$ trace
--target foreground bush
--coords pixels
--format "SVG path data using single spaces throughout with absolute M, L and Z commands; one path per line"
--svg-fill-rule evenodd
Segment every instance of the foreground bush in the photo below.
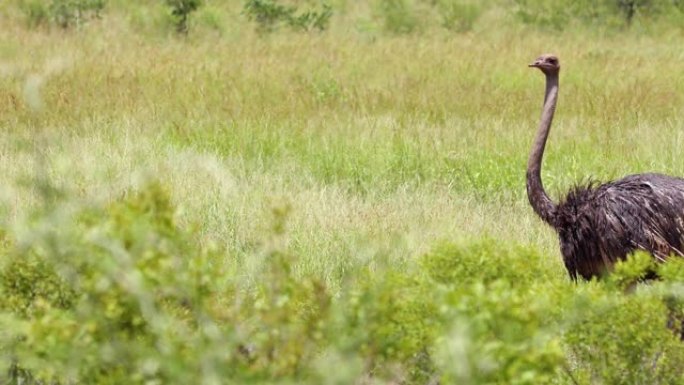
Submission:
M 0 348 L 6 381 L 107 384 L 200 383 L 371 383 L 442 384 L 637 383 L 679 383 L 684 373 L 684 346 L 680 341 L 683 263 L 679 259 L 658 267 L 641 254 L 620 265 L 611 280 L 575 284 L 544 271 L 541 256 L 529 247 L 503 245 L 491 239 L 442 244 L 417 260 L 400 263 L 378 259 L 354 266 L 344 277 L 339 292 L 332 293 L 325 280 L 310 274 L 297 273 L 299 257 L 278 242 L 264 242 L 264 249 L 254 250 L 253 261 L 236 261 L 210 242 L 200 242 L 192 228 L 178 224 L 171 198 L 163 186 L 155 182 L 105 205 L 91 207 L 60 199 L 39 209 L 22 230 L 0 232 Z M 287 210 L 275 210 L 272 238 L 287 237 Z M 639 283 L 649 269 L 656 269 L 664 281 L 650 284 Z

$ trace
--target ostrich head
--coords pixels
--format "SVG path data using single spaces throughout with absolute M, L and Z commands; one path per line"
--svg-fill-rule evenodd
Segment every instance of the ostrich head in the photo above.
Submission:
M 556 55 L 550 54 L 544 54 L 539 57 L 532 63 L 527 66 L 531 67 L 538 68 L 545 74 L 548 75 L 553 74 L 557 74 L 560 70 L 560 63 Z

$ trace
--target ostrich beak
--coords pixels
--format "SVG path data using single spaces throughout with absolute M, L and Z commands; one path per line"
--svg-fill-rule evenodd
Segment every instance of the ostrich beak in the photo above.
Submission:
M 533 68 L 538 68 L 540 65 L 542 63 L 538 60 L 536 60 L 536 61 L 528 65 L 528 67 Z

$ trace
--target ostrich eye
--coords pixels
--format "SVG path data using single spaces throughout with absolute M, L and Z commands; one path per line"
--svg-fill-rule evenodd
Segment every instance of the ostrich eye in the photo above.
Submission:
M 556 63 L 556 59 L 551 58 L 547 60 L 549 61 L 548 62 L 551 64 L 555 65 Z

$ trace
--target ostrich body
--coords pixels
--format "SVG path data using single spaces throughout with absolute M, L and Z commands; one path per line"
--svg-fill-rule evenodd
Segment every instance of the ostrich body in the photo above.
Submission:
M 541 120 L 528 161 L 526 186 L 529 202 L 538 216 L 556 230 L 559 236 L 560 248 L 566 269 L 574 281 L 579 276 L 586 279 L 602 275 L 611 269 L 612 265 L 636 250 L 645 250 L 660 262 L 671 255 L 683 256 L 684 236 L 684 179 L 653 173 L 631 175 L 619 180 L 599 185 L 594 183 L 577 187 L 570 191 L 564 201 L 557 204 L 551 200 L 544 189 L 541 179 L 541 164 L 545 146 L 556 107 L 558 95 L 560 64 L 555 55 L 544 55 L 528 66 L 540 69 L 546 76 L 546 90 Z

